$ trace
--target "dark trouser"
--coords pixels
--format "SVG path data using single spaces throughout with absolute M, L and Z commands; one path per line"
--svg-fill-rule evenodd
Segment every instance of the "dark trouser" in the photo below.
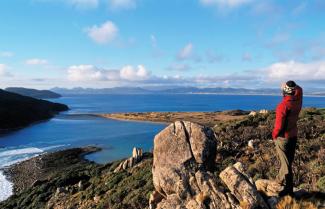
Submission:
M 295 151 L 296 147 L 297 140 L 296 136 L 295 138 L 286 139 L 281 137 L 278 137 L 275 141 L 275 145 L 278 157 L 280 161 L 281 165 L 277 178 L 277 181 L 283 185 L 284 186 L 284 190 L 282 191 L 282 195 L 291 194 L 293 193 L 293 181 L 292 164 L 294 160 Z

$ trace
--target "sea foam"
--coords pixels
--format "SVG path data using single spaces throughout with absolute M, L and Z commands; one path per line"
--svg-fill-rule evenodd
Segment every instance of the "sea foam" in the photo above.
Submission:
M 9 181 L 8 181 L 3 173 L 3 171 L 0 171 L 0 202 L 5 200 L 10 197 L 13 193 L 13 184 Z
M 42 153 L 43 151 L 43 150 L 38 148 L 32 147 L 30 148 L 26 148 L 10 150 L 6 151 L 0 152 L 0 157 L 13 156 L 28 154 Z
M 57 148 L 67 146 L 65 145 L 53 145 L 55 146 L 51 146 L 40 148 L 32 147 L 16 148 L 1 148 L 0 151 L 0 202 L 5 200 L 10 197 L 13 193 L 13 185 L 6 177 L 1 169 L 5 168 L 6 167 L 23 161 L 39 155 L 40 154 L 46 151 L 52 150 Z

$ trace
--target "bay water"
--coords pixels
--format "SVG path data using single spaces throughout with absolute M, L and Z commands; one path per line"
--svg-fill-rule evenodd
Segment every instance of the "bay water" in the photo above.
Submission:
M 78 147 L 92 145 L 101 147 L 104 150 L 86 156 L 87 159 L 100 163 L 104 163 L 130 156 L 133 147 L 140 147 L 149 152 L 153 147 L 153 137 L 167 125 L 163 124 L 146 122 L 134 122 L 113 120 L 87 115 L 89 113 L 108 113 L 131 112 L 150 112 L 157 111 L 161 112 L 190 111 L 218 111 L 238 109 L 247 110 L 275 109 L 277 104 L 281 100 L 281 96 L 225 95 L 199 94 L 171 94 L 169 95 L 71 95 L 56 99 L 50 101 L 67 104 L 71 110 L 60 114 L 50 120 L 37 123 L 20 130 L 4 135 L 0 135 L 0 201 L 4 200 L 12 194 L 12 185 L 3 174 L 2 168 L 43 153 L 74 147 Z M 304 107 L 325 107 L 325 97 L 304 97 Z

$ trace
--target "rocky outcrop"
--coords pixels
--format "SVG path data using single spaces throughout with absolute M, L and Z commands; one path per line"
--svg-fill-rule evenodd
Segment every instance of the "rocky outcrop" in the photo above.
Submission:
M 252 111 L 247 115 L 254 117 L 258 115 L 258 114 L 262 115 L 266 115 L 270 113 L 270 111 L 265 109 L 261 109 L 261 110 L 257 112 L 256 111 Z
M 269 114 L 269 111 L 265 109 L 261 109 L 259 112 L 259 114 L 265 114 L 263 115 L 268 114 Z
M 268 208 L 261 195 L 258 193 L 253 181 L 244 173 L 241 164 L 236 164 L 224 170 L 220 175 L 221 178 L 228 187 L 230 192 L 223 190 L 218 186 L 216 177 L 213 173 L 215 162 L 217 142 L 213 131 L 209 128 L 190 122 L 177 121 L 169 126 L 157 135 L 154 140 L 153 182 L 156 190 L 151 196 L 149 204 L 150 208 L 185 208 L 189 209 L 208 208 L 239 208 L 243 203 L 247 209 L 257 207 L 264 208 Z
M 243 171 L 243 169 L 240 163 L 236 163 L 234 166 L 230 166 L 221 172 L 219 176 L 222 180 L 227 186 L 234 195 L 241 205 L 245 205 L 246 208 L 268 208 L 268 206 L 260 194 L 257 190 L 254 183 Z
M 142 160 L 143 154 L 143 150 L 140 148 L 138 148 L 134 147 L 132 153 L 132 157 L 131 157 L 124 161 L 120 163 L 114 171 L 116 173 L 126 169 L 134 167 L 137 164 Z
M 251 116 L 255 117 L 257 114 L 257 112 L 253 111 L 252 110 L 249 114 L 249 116 Z
M 259 191 L 265 195 L 269 197 L 278 196 L 279 192 L 283 190 L 283 186 L 278 183 L 275 181 L 270 180 L 266 179 L 260 179 L 255 182 L 255 186 L 256 185 L 258 191 Z
M 226 196 L 216 185 L 215 177 L 209 172 L 213 167 L 216 154 L 216 140 L 214 136 L 214 132 L 209 128 L 194 123 L 179 121 L 170 125 L 156 136 L 154 142 L 153 182 L 156 190 L 163 197 L 162 201 L 157 204 L 156 208 L 231 208 Z

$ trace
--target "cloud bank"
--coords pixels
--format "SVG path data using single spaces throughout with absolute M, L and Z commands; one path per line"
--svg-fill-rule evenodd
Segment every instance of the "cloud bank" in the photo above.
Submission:
M 92 65 L 73 65 L 75 66 L 71 66 L 67 69 L 68 75 L 68 79 L 72 81 L 131 81 L 129 82 L 136 81 L 144 81 L 149 79 L 151 74 L 143 65 L 139 65 L 136 67 L 129 65 L 127 65 L 118 70 L 103 69 Z
M 291 60 L 293 61 L 281 62 L 275 63 L 264 69 L 262 71 L 266 72 L 267 78 L 267 79 L 272 81 L 281 80 L 299 80 L 303 81 L 324 80 L 325 82 L 325 61 L 319 61 L 307 63 L 298 62 Z
M 255 87 L 261 87 L 272 86 L 287 80 L 295 80 L 299 82 L 325 81 L 325 62 L 321 61 L 305 63 L 293 61 L 285 61 L 272 64 L 263 68 L 250 71 L 220 75 L 201 75 L 185 76 L 175 75 L 171 76 L 163 75 L 154 75 L 143 65 L 133 66 L 127 65 L 119 69 L 105 69 L 90 65 L 80 65 L 70 66 L 67 70 L 69 81 L 87 82 L 91 81 L 95 83 L 100 81 L 109 83 L 114 81 L 115 84 L 126 85 L 131 85 L 135 84 L 142 85 L 174 85 L 217 86 Z M 190 68 L 186 65 L 180 64 L 175 64 L 170 66 L 168 70 L 172 70 L 181 72 Z
M 7 70 L 7 66 L 4 64 L 0 64 L 0 77 L 10 77 L 11 75 Z

